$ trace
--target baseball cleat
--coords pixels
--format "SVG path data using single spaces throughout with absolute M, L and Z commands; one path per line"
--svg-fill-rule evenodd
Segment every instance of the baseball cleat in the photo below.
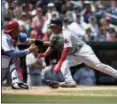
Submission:
M 19 83 L 13 83 L 12 85 L 12 89 L 20 89 L 19 85 L 17 84 Z
M 29 87 L 26 83 L 22 82 L 18 82 L 13 84 L 12 85 L 12 89 L 29 89 Z
M 74 82 L 68 82 L 70 83 L 66 82 L 63 82 L 59 83 L 60 87 L 66 87 L 64 88 L 68 87 L 66 88 L 72 88 L 76 87 L 76 83 Z

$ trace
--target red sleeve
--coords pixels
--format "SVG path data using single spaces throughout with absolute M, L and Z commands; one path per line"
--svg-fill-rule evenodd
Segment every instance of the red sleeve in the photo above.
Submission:
M 67 56 L 71 48 L 72 47 L 67 47 L 63 49 L 60 59 L 58 63 L 62 65 L 63 62 Z

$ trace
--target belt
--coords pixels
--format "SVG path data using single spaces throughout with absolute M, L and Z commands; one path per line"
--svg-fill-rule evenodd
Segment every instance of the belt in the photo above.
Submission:
M 83 44 L 82 45 L 78 45 L 76 49 L 71 53 L 69 54 L 74 54 L 80 50 L 82 48 Z

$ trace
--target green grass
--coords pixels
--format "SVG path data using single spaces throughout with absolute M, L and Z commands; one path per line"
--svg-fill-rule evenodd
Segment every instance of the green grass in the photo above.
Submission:
M 92 97 L 88 96 L 90 97 L 84 96 L 85 97 L 81 96 L 47 96 L 43 95 L 45 96 L 37 95 L 25 95 L 9 94 L 2 94 L 2 103 L 30 103 L 28 102 L 32 103 L 45 102 L 43 103 L 48 102 L 48 103 L 53 102 L 59 102 L 57 103 L 64 102 L 62 103 L 67 102 L 72 103 L 72 102 L 76 103 L 74 102 L 90 102 L 88 103 L 93 102 L 97 102 L 108 103 L 112 102 L 113 103 L 117 102 L 117 96 L 113 97 L 106 97 L 102 96 L 104 97 L 100 97 L 90 96 Z

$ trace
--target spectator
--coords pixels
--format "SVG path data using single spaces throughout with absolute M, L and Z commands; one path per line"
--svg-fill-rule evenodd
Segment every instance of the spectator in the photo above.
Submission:
M 108 31 L 110 28 L 114 28 L 116 31 L 117 33 L 117 26 L 114 25 L 110 22 L 112 21 L 111 17 L 107 16 L 103 19 L 105 19 Z
M 53 69 L 56 63 L 56 60 L 54 59 L 50 61 L 50 65 L 44 68 L 46 69 L 42 70 L 42 77 L 43 81 L 50 80 L 62 82 L 64 81 L 64 78 L 61 72 L 56 72 L 58 73 L 54 72 L 53 73 Z
M 8 9 L 7 11 L 6 9 L 6 18 L 8 18 L 13 19 L 14 17 L 14 12 L 13 14 L 14 7 L 10 5 Z
M 94 36 L 92 34 L 91 28 L 89 27 L 85 30 L 86 32 L 86 33 L 83 38 L 84 41 L 90 41 L 94 40 Z
M 78 69 L 73 76 L 73 77 L 77 84 L 82 85 L 90 85 L 88 86 L 92 85 L 95 85 L 96 83 L 95 74 L 93 70 L 88 67 L 83 67 L 79 69 Z
M 13 9 L 14 18 L 15 18 L 19 19 L 20 17 L 21 12 L 21 8 L 19 4 L 18 0 L 14 0 L 11 5 L 12 5 Z
M 42 32 L 45 33 L 47 32 L 48 26 L 50 22 L 50 20 L 51 20 L 53 16 L 58 18 L 60 17 L 59 13 L 56 9 L 55 4 L 50 2 L 51 3 L 48 3 L 47 7 L 48 11 L 46 13 L 46 22 L 44 24 Z M 54 14 L 55 15 L 53 15 L 53 14 Z
M 73 9 L 73 6 L 70 0 L 65 0 L 65 2 L 62 6 L 61 9 L 62 13 L 66 13 L 65 12 L 70 10 Z
M 97 30 L 99 30 L 98 26 L 96 22 L 96 20 L 94 16 L 90 16 L 89 18 L 89 22 L 88 25 L 90 26 L 93 38 L 94 37 L 96 37 L 97 36 L 99 31 Z
M 117 4 L 116 0 L 111 0 L 110 3 L 110 5 L 109 12 L 114 15 L 117 15 Z
M 20 18 L 19 20 L 18 18 L 18 22 L 20 26 L 20 31 L 24 32 L 28 34 L 28 38 L 30 35 L 31 25 L 30 27 L 31 23 L 31 20 L 29 16 L 30 15 L 25 12 L 22 12 Z
M 109 31 L 109 35 L 107 41 L 117 41 L 117 33 L 114 28 L 110 28 Z
M 47 7 L 48 5 L 48 10 L 46 14 L 46 15 L 48 19 L 48 21 L 50 21 L 52 17 L 52 12 L 55 11 L 57 15 L 58 19 L 59 17 L 59 13 L 57 11 L 54 3 L 48 3 Z
M 37 57 L 39 49 L 38 51 L 38 47 L 36 51 L 36 52 L 31 53 L 26 56 L 26 60 L 27 70 L 28 74 L 27 72 L 28 75 L 28 78 L 27 83 L 32 86 L 37 86 L 42 84 L 41 75 L 41 71 L 45 66 L 46 65 L 44 59 L 42 58 L 38 60 L 36 57 Z
M 31 26 L 32 30 L 31 35 L 32 36 L 36 38 L 42 38 L 43 37 L 42 30 L 43 26 L 45 22 L 45 20 L 43 16 L 43 12 L 42 8 L 37 8 L 36 11 L 36 15 L 32 20 Z
M 84 1 L 83 4 L 83 14 L 82 14 L 84 18 L 84 22 L 86 23 L 90 22 L 88 21 L 90 16 L 92 15 L 91 6 L 91 1 Z
M 105 27 L 101 27 L 100 30 L 100 31 L 95 40 L 102 41 L 106 41 L 107 39 L 106 28 Z

